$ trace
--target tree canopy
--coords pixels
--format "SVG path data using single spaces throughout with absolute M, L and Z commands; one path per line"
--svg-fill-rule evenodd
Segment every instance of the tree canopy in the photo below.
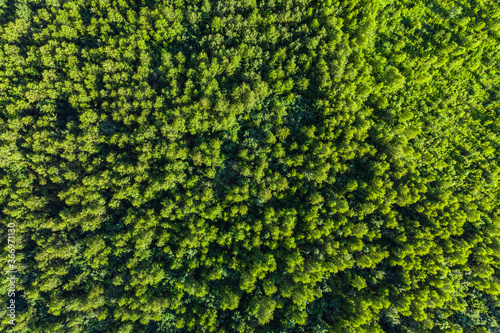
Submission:
M 255 332 L 367 332 L 500 332 L 500 136 L 500 5 L 491 0 L 319 0 L 163 0 L 87 0 L 0 0 L 0 218 L 5 235 L 9 223 L 16 224 L 19 296 L 15 332 Z M 2 304 L 6 304 L 8 283 L 1 283 Z M 7 272 L 7 255 L 1 255 L 0 262 Z M 4 315 L 2 330 L 11 329 Z

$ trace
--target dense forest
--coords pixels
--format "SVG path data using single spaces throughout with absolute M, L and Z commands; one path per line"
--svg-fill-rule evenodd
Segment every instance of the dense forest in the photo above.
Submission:
M 0 0 L 0 224 L 2 228 L 1 332 L 101 332 L 334 333 L 500 332 L 500 4 L 494 0 L 137 0 Z M 16 325 L 9 324 L 8 231 L 15 224 Z

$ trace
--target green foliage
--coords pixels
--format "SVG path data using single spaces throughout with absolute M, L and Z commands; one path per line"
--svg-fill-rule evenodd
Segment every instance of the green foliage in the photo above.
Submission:
M 496 1 L 407 1 L 403 0 L 325 1 L 240 0 L 207 1 L 51 0 L 0 0 L 0 216 L 4 227 L 16 223 L 19 295 L 16 332 L 498 332 L 500 281 L 500 128 L 499 99 L 500 9 Z M 7 271 L 7 255 L 0 259 Z M 7 285 L 0 286 L 6 301 Z

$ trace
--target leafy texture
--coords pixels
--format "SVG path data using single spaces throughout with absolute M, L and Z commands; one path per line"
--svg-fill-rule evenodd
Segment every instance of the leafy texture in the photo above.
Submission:
M 24 332 L 499 332 L 500 204 L 500 99 L 500 8 L 495 1 L 326 0 L 128 1 L 0 0 L 0 203 L 2 224 L 17 223 L 20 298 L 15 331 Z M 8 256 L 0 256 L 4 268 Z

